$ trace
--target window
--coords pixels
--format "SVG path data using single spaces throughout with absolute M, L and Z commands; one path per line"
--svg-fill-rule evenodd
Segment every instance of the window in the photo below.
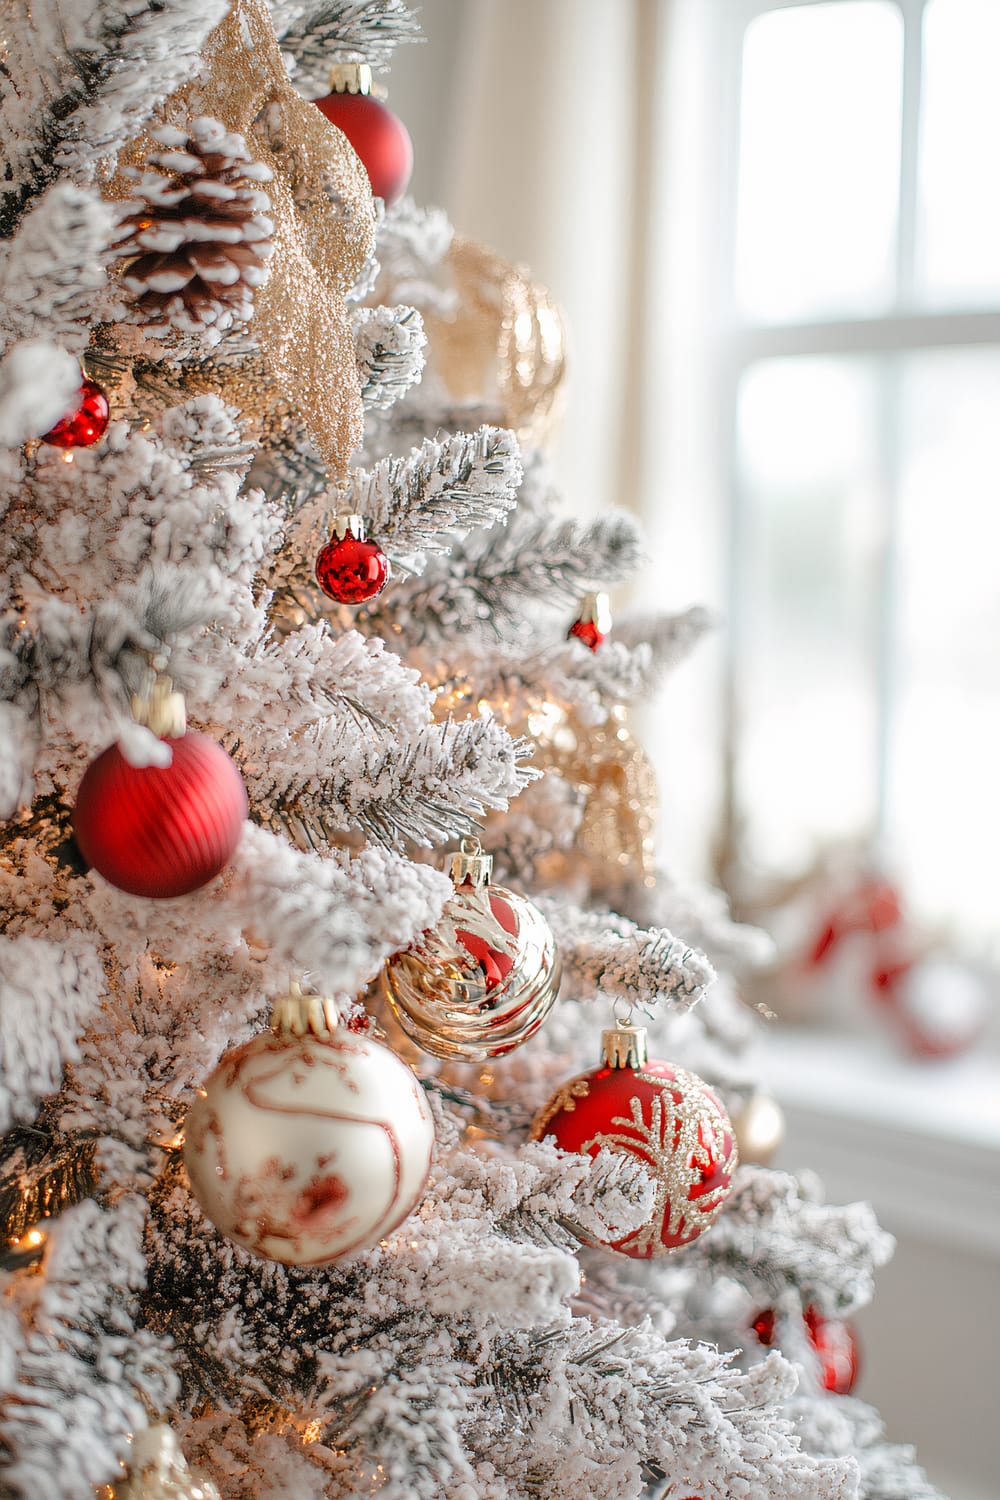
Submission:
M 735 226 L 724 394 L 732 434 L 730 738 L 725 841 L 739 868 L 780 878 L 801 871 L 832 840 L 863 839 L 902 876 L 907 897 L 924 918 L 980 945 L 997 932 L 995 867 L 1000 838 L 1000 109 L 994 62 L 1000 54 L 1000 6 L 993 0 L 812 0 L 772 5 L 721 0 L 732 47 L 733 146 L 728 210 Z

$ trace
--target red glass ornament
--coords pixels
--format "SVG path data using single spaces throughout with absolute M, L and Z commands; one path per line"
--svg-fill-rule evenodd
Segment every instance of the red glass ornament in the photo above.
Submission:
M 775 1328 L 775 1313 L 769 1309 L 763 1311 L 756 1316 L 751 1325 L 760 1343 L 766 1347 L 770 1347 L 773 1343 Z
M 323 591 L 336 602 L 353 605 L 364 603 L 376 597 L 384 588 L 390 573 L 389 560 L 377 544 L 348 532 L 342 538 L 334 537 L 319 551 L 315 566 L 316 577 Z
M 580 640 L 593 651 L 596 651 L 606 638 L 604 633 L 600 630 L 595 622 L 591 620 L 577 620 L 570 628 L 568 634 Z
M 134 767 L 125 759 L 116 743 L 91 762 L 80 785 L 73 817 L 75 838 L 87 862 L 117 888 L 132 895 L 163 898 L 180 896 L 198 889 L 219 873 L 234 852 L 248 809 L 247 795 L 238 768 L 221 746 L 202 734 L 191 732 L 170 740 L 172 763 L 167 767 Z
M 369 94 L 345 92 L 333 93 L 314 101 L 325 117 L 345 134 L 367 171 L 373 194 L 390 206 L 402 196 L 408 186 L 413 166 L 413 147 L 408 131 L 400 119 L 384 104 Z
M 589 593 L 582 599 L 576 621 L 568 628 L 568 638 L 577 638 L 592 651 L 596 651 L 605 640 L 611 627 L 611 614 L 607 595 L 603 593 Z
M 859 1358 L 857 1338 L 850 1324 L 846 1321 L 826 1318 L 809 1305 L 802 1314 L 811 1343 L 819 1360 L 823 1386 L 828 1391 L 843 1395 L 849 1394 L 855 1385 L 858 1375 Z
M 803 1320 L 809 1340 L 818 1358 L 823 1388 L 837 1394 L 848 1394 L 853 1388 L 858 1377 L 859 1356 L 857 1338 L 850 1324 L 846 1321 L 826 1318 L 810 1305 L 803 1310 Z M 773 1346 L 776 1327 L 775 1311 L 768 1309 L 756 1315 L 751 1325 L 760 1343 L 766 1347 Z
M 98 442 L 107 428 L 109 419 L 109 406 L 107 398 L 100 386 L 88 378 L 84 378 L 81 383 L 78 407 L 64 417 L 48 432 L 41 437 L 40 442 L 65 449 L 91 446 Z
M 631 1154 L 643 1162 L 657 1185 L 649 1222 L 606 1247 L 636 1258 L 660 1257 L 696 1239 L 709 1227 L 723 1207 L 737 1163 L 737 1147 L 729 1119 L 720 1103 L 698 1076 L 665 1062 L 644 1058 L 644 1029 L 621 1027 L 605 1033 L 605 1066 L 572 1079 L 556 1093 L 534 1123 L 532 1138 L 551 1136 L 561 1149 L 595 1156 L 602 1147 Z M 640 1052 L 620 1052 L 633 1035 L 639 1035 Z M 620 1055 L 637 1058 L 638 1066 L 615 1064 L 616 1045 Z

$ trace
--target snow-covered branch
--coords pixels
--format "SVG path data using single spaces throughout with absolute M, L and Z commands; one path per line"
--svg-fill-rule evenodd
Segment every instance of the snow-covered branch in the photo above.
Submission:
M 701 1264 L 709 1275 L 724 1273 L 740 1283 L 763 1307 L 781 1306 L 792 1290 L 796 1311 L 808 1303 L 824 1315 L 843 1317 L 868 1304 L 873 1292 L 874 1271 L 890 1259 L 894 1244 L 892 1237 L 878 1227 L 871 1205 L 861 1202 L 839 1208 L 819 1202 L 818 1189 L 787 1174 L 747 1165 L 740 1168 L 725 1209 L 711 1232 L 693 1246 L 688 1262 Z
M 406 562 L 426 552 L 447 551 L 451 540 L 475 527 L 489 526 L 504 518 L 514 505 L 522 473 L 518 444 L 513 434 L 503 429 L 483 427 L 473 434 L 461 433 L 443 439 L 429 438 L 405 458 L 382 460 L 370 470 L 354 470 L 347 489 L 336 497 L 336 509 L 364 515 L 372 534 L 389 554 Z
M 574 999 L 589 999 L 602 995 L 651 1012 L 665 1006 L 687 1009 L 697 1003 L 713 980 L 715 973 L 705 957 L 665 929 L 644 930 L 610 912 L 583 911 L 555 896 L 542 896 L 536 900 L 555 933 L 563 967 L 563 992 Z
M 367 409 L 378 410 L 388 408 L 419 380 L 424 368 L 426 339 L 420 314 L 408 306 L 390 307 L 363 307 L 353 310 L 352 317 L 362 398 Z

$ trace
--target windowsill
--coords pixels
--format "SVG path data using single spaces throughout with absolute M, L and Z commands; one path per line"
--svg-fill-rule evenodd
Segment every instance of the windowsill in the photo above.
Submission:
M 930 1242 L 973 1249 L 1000 1259 L 1000 1058 L 979 1050 L 942 1063 L 904 1059 L 886 1038 L 805 1028 L 772 1030 L 762 1044 L 759 1068 L 763 1082 L 781 1103 L 787 1118 L 787 1137 L 777 1165 L 794 1169 L 807 1165 L 819 1172 L 831 1200 L 869 1199 L 888 1229 L 917 1235 Z

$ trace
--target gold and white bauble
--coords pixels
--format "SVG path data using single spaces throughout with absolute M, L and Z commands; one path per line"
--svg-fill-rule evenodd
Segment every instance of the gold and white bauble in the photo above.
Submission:
M 420 1201 L 428 1173 L 434 1139 L 433 1123 L 424 1092 L 411 1069 L 378 1040 L 340 1026 L 332 1002 L 296 991 L 275 1003 L 271 1028 L 225 1055 L 188 1112 L 184 1156 L 192 1192 L 209 1219 L 232 1241 L 263 1257 L 290 1265 L 323 1264 L 366 1248 L 394 1230 Z
M 560 976 L 554 937 L 541 912 L 524 897 L 491 883 L 492 857 L 482 852 L 478 839 L 464 839 L 461 852 L 453 857 L 451 872 L 456 886 L 438 923 L 404 951 L 388 959 L 383 974 L 384 993 L 401 1029 L 425 1051 L 438 1058 L 477 1062 L 507 1054 L 532 1036 L 541 1026 L 556 999 Z

